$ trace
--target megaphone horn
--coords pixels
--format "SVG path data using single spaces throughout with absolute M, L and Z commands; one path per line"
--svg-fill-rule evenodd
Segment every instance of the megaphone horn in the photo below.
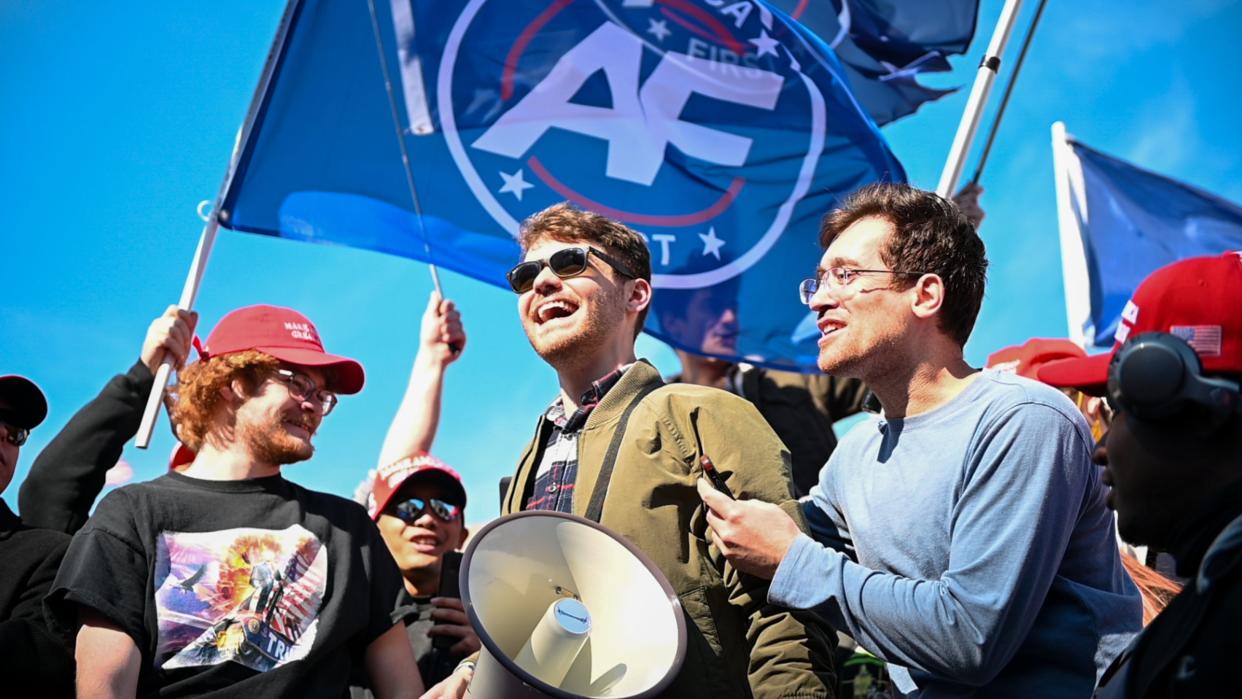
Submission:
M 542 697 L 598 699 L 636 699 L 652 697 L 665 690 L 679 672 L 686 650 L 686 623 L 678 596 L 658 568 L 629 541 L 593 521 L 560 512 L 529 511 L 505 516 L 485 525 L 470 541 L 461 564 L 460 583 L 463 605 L 483 645 L 467 695 L 472 699 L 519 699 Z

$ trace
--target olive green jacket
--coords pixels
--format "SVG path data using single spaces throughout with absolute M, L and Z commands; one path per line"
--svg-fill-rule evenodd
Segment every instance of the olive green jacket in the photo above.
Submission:
M 767 602 L 768 582 L 736 571 L 709 541 L 703 507 L 695 482 L 702 474 L 698 455 L 708 453 L 736 497 L 780 503 L 806 529 L 798 505 L 792 498 L 788 452 L 751 403 L 725 391 L 686 384 L 664 385 L 656 369 L 643 360 L 631 366 L 591 413 L 578 439 L 579 460 L 573 500 L 574 514 L 585 516 L 607 450 L 625 409 L 644 389 L 655 388 L 632 411 L 602 508 L 601 523 L 634 543 L 660 568 L 678 594 L 689 621 L 686 658 L 681 672 L 663 696 L 681 699 L 700 697 L 832 697 L 836 692 L 832 658 L 835 636 L 825 620 L 811 612 L 778 607 Z M 528 499 L 552 425 L 541 416 L 534 438 L 523 454 L 502 506 L 503 514 L 519 511 Z

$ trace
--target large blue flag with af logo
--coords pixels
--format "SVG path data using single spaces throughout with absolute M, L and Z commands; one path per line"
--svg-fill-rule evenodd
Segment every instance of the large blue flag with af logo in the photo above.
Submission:
M 367 3 L 354 0 L 294 0 L 286 13 L 218 209 L 222 225 L 235 230 L 378 250 L 430 262 L 503 287 L 505 273 L 520 257 L 515 235 L 523 218 L 563 200 L 624 222 L 645 235 L 652 253 L 655 300 L 645 330 L 681 349 L 783 368 L 813 370 L 818 334 L 795 293 L 798 282 L 813 271 L 819 258 L 818 221 L 842 196 L 871 181 L 904 181 L 902 167 L 849 91 L 836 56 L 819 38 L 763 2 L 707 0 L 472 0 L 456 3 L 416 0 L 374 0 L 374 21 Z

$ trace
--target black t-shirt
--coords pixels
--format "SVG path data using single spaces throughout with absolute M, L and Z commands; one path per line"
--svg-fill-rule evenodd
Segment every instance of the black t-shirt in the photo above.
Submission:
M 206 481 L 171 472 L 155 480 L 118 489 L 102 499 L 94 515 L 72 541 L 48 598 L 48 608 L 64 622 L 70 622 L 82 607 L 94 609 L 132 637 L 143 656 L 137 696 L 346 697 L 350 669 L 370 643 L 397 623 L 392 604 L 402 585 L 399 572 L 375 526 L 361 506 L 344 498 L 308 490 L 278 476 L 240 481 Z

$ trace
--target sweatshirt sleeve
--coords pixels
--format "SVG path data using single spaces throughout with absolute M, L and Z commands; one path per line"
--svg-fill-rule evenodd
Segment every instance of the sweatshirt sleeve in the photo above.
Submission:
M 824 604 L 832 620 L 841 624 L 860 644 L 892 662 L 979 686 L 991 680 L 1011 659 L 1034 624 L 1067 547 L 1087 484 L 1083 463 L 1089 463 L 1089 447 L 1069 417 L 1043 404 L 1022 404 L 1008 409 L 978 431 L 967 451 L 962 489 L 953 511 L 949 566 L 938 580 L 912 579 L 866 567 L 802 534 L 782 561 L 769 589 L 769 600 L 801 609 Z
M 77 412 L 37 457 L 19 491 L 19 509 L 23 522 L 31 526 L 73 534 L 84 524 L 95 501 L 104 486 L 106 471 L 117 463 L 126 442 L 136 433 L 154 377 L 144 364 L 137 362 L 127 373 L 114 376 L 96 397 Z

